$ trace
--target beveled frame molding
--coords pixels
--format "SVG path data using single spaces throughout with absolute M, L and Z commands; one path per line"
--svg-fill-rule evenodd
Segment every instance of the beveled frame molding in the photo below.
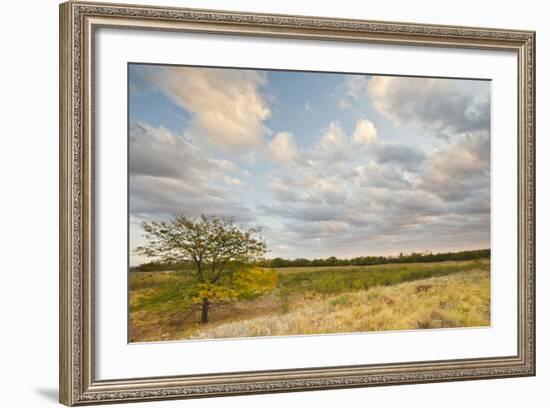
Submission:
M 293 391 L 508 377 L 535 375 L 535 32 L 510 30 L 280 15 L 256 14 L 222 11 L 76 2 L 60 4 L 60 402 L 70 405 Z M 267 371 L 255 372 L 166 377 L 95 380 L 94 321 L 94 75 L 93 57 L 95 30 L 102 27 L 129 29 L 211 33 L 233 35 L 368 42 L 405 45 L 420 45 L 514 51 L 517 55 L 518 71 L 518 347 L 516 355 L 487 358 Z

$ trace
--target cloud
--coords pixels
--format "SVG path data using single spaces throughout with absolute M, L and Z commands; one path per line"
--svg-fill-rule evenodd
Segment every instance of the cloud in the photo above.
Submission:
M 366 119 L 361 119 L 357 121 L 355 129 L 352 134 L 351 137 L 347 135 L 338 121 L 333 121 L 321 131 L 321 135 L 316 145 L 310 152 L 310 156 L 313 161 L 320 161 L 333 164 L 338 161 L 349 160 L 350 156 L 355 156 L 357 152 L 357 148 L 361 148 L 377 142 L 377 132 L 373 123 Z
M 426 155 L 420 150 L 414 147 L 408 145 L 396 143 L 379 143 L 374 146 L 373 152 L 380 164 L 393 163 L 397 166 L 407 170 L 416 169 L 421 162 L 425 159 Z
M 295 256 L 328 256 L 328 252 L 341 256 L 355 256 L 368 253 L 395 253 L 395 248 L 405 251 L 415 251 L 428 249 L 446 251 L 488 246 L 490 231 L 488 225 L 490 206 L 488 166 L 489 162 L 488 134 L 464 136 L 428 153 L 407 145 L 385 142 L 378 137 L 369 144 L 355 145 L 353 136 L 347 136 L 340 127 L 332 123 L 319 141 L 325 148 L 330 147 L 345 152 L 346 160 L 332 161 L 329 156 L 317 156 L 307 166 L 293 167 L 291 172 L 283 171 L 270 185 L 271 201 L 261 204 L 260 213 L 270 217 L 276 217 L 280 226 L 269 234 L 268 245 L 284 248 L 278 255 Z M 355 131 L 360 132 L 362 127 L 357 125 Z M 318 144 L 314 153 L 319 152 Z
M 141 218 L 164 218 L 173 213 L 183 211 L 193 216 L 203 213 L 225 216 L 237 216 L 240 220 L 247 221 L 252 218 L 252 212 L 241 200 L 241 190 L 246 185 L 236 175 L 240 170 L 236 164 L 226 159 L 207 157 L 199 148 L 180 136 L 163 127 L 157 127 L 131 122 L 130 127 L 130 158 L 129 162 L 130 176 L 129 180 L 130 206 L 130 213 Z
M 340 204 L 344 203 L 346 199 L 347 195 L 346 189 L 341 181 L 333 178 L 317 178 L 312 181 L 310 191 L 310 195 L 314 197 L 318 197 L 324 202 L 331 205 Z
M 324 129 L 319 142 L 316 148 L 319 153 L 323 155 L 329 156 L 333 159 L 344 159 L 348 153 L 349 147 L 350 147 L 349 140 L 338 121 L 333 121 Z
M 370 77 L 362 75 L 353 75 L 348 78 L 345 83 L 346 87 L 346 93 L 350 96 L 355 99 L 359 99 L 364 98 L 369 86 Z
M 304 109 L 305 111 L 310 113 L 313 114 L 313 110 L 309 101 L 306 101 L 304 107 Z
M 186 179 L 194 179 L 201 178 L 203 174 L 215 172 L 219 173 L 236 170 L 236 165 L 228 159 L 222 159 L 208 158 L 201 154 L 199 148 L 187 140 L 182 135 L 178 135 L 163 127 L 153 127 L 144 123 L 131 122 L 129 132 L 129 166 L 130 174 L 158 177 Z
M 232 186 L 236 186 L 240 187 L 245 185 L 244 184 L 240 179 L 228 176 L 224 176 L 224 182 L 228 185 Z
M 385 164 L 381 164 L 374 160 L 370 160 L 366 165 L 359 165 L 351 172 L 350 176 L 355 183 L 359 186 L 366 187 L 384 187 L 396 189 L 410 187 L 410 182 L 405 178 L 404 174 L 397 169 L 396 166 Z
M 356 125 L 351 137 L 347 136 L 343 130 L 339 122 L 332 122 L 325 128 L 316 148 L 312 155 L 312 159 L 334 167 L 336 161 L 355 161 L 358 155 L 366 155 L 371 157 L 381 164 L 391 163 L 406 170 L 416 169 L 425 158 L 424 152 L 418 148 L 407 144 L 396 142 L 386 142 L 380 139 L 376 128 L 370 120 L 364 118 L 357 120 Z
M 375 76 L 368 83 L 368 94 L 372 99 L 374 108 L 383 116 L 398 126 L 406 126 L 411 125 L 437 131 L 441 133 L 458 133 L 488 130 L 490 126 L 490 83 L 486 81 L 472 81 L 445 79 Z
M 300 187 L 294 183 L 291 179 L 287 178 L 284 179 L 280 177 L 272 177 L 269 183 L 269 188 L 275 200 L 283 202 L 297 202 L 304 201 L 306 197 Z
M 295 228 L 295 231 L 299 232 L 302 237 L 311 239 L 330 238 L 337 234 L 342 234 L 346 232 L 351 226 L 347 222 L 343 221 L 327 220 L 322 220 L 320 221 L 313 221 L 306 224 L 302 224 Z
M 384 187 L 376 187 L 368 189 L 368 199 L 371 205 L 380 208 L 394 216 L 399 215 L 416 215 L 420 214 L 427 215 L 439 214 L 441 212 L 442 200 L 432 193 L 415 189 L 396 189 Z
M 268 122 L 270 126 L 283 123 L 286 128 L 270 130 L 265 126 L 271 114 L 265 91 L 269 88 L 266 75 L 259 72 L 192 68 L 156 69 L 149 71 L 150 80 L 190 115 L 182 133 L 137 122 L 130 123 L 130 212 L 134 221 L 165 218 L 175 211 L 184 211 L 190 215 L 206 214 L 237 217 L 238 222 L 245 225 L 261 225 L 272 256 L 299 257 L 355 256 L 370 254 L 385 254 L 418 250 L 459 250 L 489 245 L 490 180 L 489 85 L 484 82 L 358 76 L 346 77 L 344 99 L 331 102 L 365 107 L 364 115 L 356 116 L 359 112 L 335 112 L 334 117 L 324 117 L 313 126 L 292 128 L 292 120 L 282 116 Z M 311 112 L 310 98 L 300 113 Z M 434 135 L 428 142 L 417 138 Z
M 288 132 L 281 132 L 277 133 L 269 143 L 268 146 L 273 158 L 281 162 L 287 162 L 285 163 L 294 162 L 299 156 L 298 149 L 295 142 L 292 134 Z
M 320 202 L 313 206 L 310 203 L 302 201 L 297 201 L 290 205 L 286 202 L 276 201 L 270 204 L 262 204 L 259 208 L 263 215 L 276 216 L 284 220 L 289 222 L 290 226 L 289 230 L 293 231 L 292 224 L 305 222 L 328 221 L 338 219 L 338 215 L 341 210 L 338 206 L 331 205 Z
M 351 108 L 351 104 L 349 100 L 343 97 L 344 98 L 340 98 L 338 102 L 338 108 L 342 110 L 346 110 L 350 108 Z
M 437 150 L 427 159 L 421 175 L 422 182 L 421 187 L 428 191 L 432 191 L 442 198 L 449 200 L 461 200 L 466 198 L 472 193 L 478 194 L 489 191 L 490 183 L 490 143 L 489 134 L 482 133 L 474 136 L 468 135 L 451 144 Z
M 341 204 L 345 202 L 347 195 L 347 190 L 338 177 L 325 177 L 318 175 L 314 169 L 302 169 L 296 176 L 292 178 L 288 176 L 276 176 L 271 179 L 269 183 L 269 189 L 273 198 L 280 203 L 292 205 L 297 203 L 304 204 L 308 206 L 328 204 L 333 205 Z
M 373 123 L 366 119 L 361 119 L 356 122 L 356 127 L 353 133 L 353 142 L 358 145 L 362 145 L 367 144 L 367 145 L 372 144 L 377 142 L 377 131 Z
M 191 121 L 187 133 L 197 142 L 206 141 L 216 147 L 235 152 L 244 149 L 252 149 L 261 146 L 266 129 L 263 122 L 270 117 L 271 111 L 261 91 L 266 85 L 266 75 L 258 71 L 184 67 L 155 67 L 148 70 L 147 78 L 160 88 L 163 92 L 191 115 Z
M 342 110 L 346 110 L 352 108 L 356 102 L 363 102 L 367 93 L 368 89 L 368 84 L 370 77 L 363 75 L 349 75 L 344 83 L 344 94 L 338 101 L 338 108 Z

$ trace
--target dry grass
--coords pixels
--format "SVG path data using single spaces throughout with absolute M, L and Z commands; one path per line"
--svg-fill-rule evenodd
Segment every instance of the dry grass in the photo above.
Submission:
M 191 311 L 184 307 L 179 307 L 175 304 L 169 304 L 163 309 L 144 308 L 133 310 L 131 302 L 130 326 L 130 342 L 178 340 L 188 338 L 201 330 L 215 327 L 222 323 L 239 321 L 277 313 L 280 309 L 280 299 L 272 293 L 257 300 L 235 302 L 218 309 L 214 308 L 209 313 L 209 322 L 205 324 L 199 323 L 200 311 L 196 310 Z M 130 297 L 138 300 L 140 296 L 147 296 L 147 292 L 139 291 Z
M 371 266 L 286 268 L 278 270 L 280 285 L 269 294 L 252 300 L 239 300 L 211 310 L 208 324 L 199 323 L 200 311 L 190 308 L 189 293 L 190 284 L 189 275 L 181 272 L 134 272 L 130 274 L 130 341 L 156 341 L 195 338 L 217 338 L 289 335 L 346 332 L 482 326 L 490 325 L 490 303 L 489 260 L 419 264 L 399 264 Z
M 219 338 L 290 335 L 370 331 L 486 326 L 490 325 L 490 279 L 488 270 L 481 269 L 446 276 L 351 292 L 323 298 L 309 299 L 294 299 L 288 313 L 277 313 L 245 320 L 220 324 L 213 327 L 200 329 L 191 338 Z

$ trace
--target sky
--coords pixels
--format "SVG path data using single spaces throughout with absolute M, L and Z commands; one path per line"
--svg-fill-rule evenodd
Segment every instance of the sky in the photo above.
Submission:
M 129 64 L 129 191 L 130 265 L 136 265 L 150 260 L 134 253 L 132 249 L 146 242 L 141 227 L 142 221 L 169 220 L 173 214 L 181 212 L 193 217 L 202 214 L 233 218 L 242 228 L 261 227 L 269 250 L 267 257 L 304 258 L 350 257 L 372 255 L 389 255 L 422 251 L 442 252 L 490 247 L 490 81 L 351 74 Z

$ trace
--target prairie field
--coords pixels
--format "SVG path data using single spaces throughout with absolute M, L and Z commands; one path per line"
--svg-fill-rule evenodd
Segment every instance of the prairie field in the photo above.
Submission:
M 490 260 L 484 260 L 366 266 L 305 267 L 270 268 L 268 272 L 276 275 L 276 284 L 271 292 L 255 298 L 239 299 L 213 308 L 208 323 L 200 323 L 199 311 L 189 306 L 189 279 L 185 271 L 130 272 L 130 342 L 190 339 L 203 339 L 353 332 L 391 330 L 403 330 L 490 326 Z

